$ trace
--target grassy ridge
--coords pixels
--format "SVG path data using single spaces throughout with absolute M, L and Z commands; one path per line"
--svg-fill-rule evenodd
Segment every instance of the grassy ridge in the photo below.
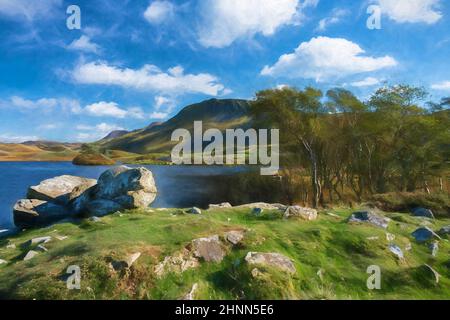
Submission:
M 317 221 L 309 222 L 282 219 L 280 212 L 265 211 L 261 217 L 254 217 L 248 209 L 234 209 L 205 212 L 200 216 L 182 214 L 176 209 L 144 211 L 131 211 L 102 218 L 101 222 L 82 221 L 78 224 L 68 223 L 60 224 L 44 229 L 27 231 L 0 243 L 0 258 L 7 260 L 8 264 L 0 266 L 0 298 L 57 299 L 179 299 L 189 292 L 195 282 L 199 284 L 196 299 L 450 299 L 450 243 L 446 240 L 441 241 L 437 258 L 432 257 L 427 245 L 415 243 L 410 234 L 425 221 L 402 214 L 386 214 L 392 219 L 388 231 L 396 236 L 395 243 L 403 249 L 411 241 L 412 251 L 405 251 L 405 261 L 399 261 L 388 249 L 385 230 L 367 225 L 349 224 L 345 221 L 351 212 L 345 208 L 331 211 L 339 217 L 329 216 L 323 211 Z M 218 234 L 237 229 L 249 230 L 242 245 L 228 250 L 226 258 L 219 264 L 201 263 L 201 267 L 181 274 L 170 274 L 160 280 L 154 275 L 153 268 L 158 262 L 189 244 L 192 239 Z M 268 268 L 259 268 L 265 275 L 255 280 L 251 275 L 252 268 L 245 263 L 244 258 L 248 251 L 277 252 L 285 255 L 293 260 L 297 269 L 296 275 L 290 276 L 282 272 Z M 44 245 L 50 250 L 25 263 L 22 259 L 28 250 L 19 245 L 34 237 L 52 235 L 54 240 Z M 108 262 L 112 259 L 123 259 L 127 254 L 141 252 L 142 256 L 126 275 L 114 274 L 108 269 Z M 74 264 L 80 266 L 82 271 L 81 290 L 67 290 L 64 280 L 67 267 Z M 371 265 L 380 265 L 382 272 L 382 290 L 369 291 L 366 286 L 368 275 L 365 270 Z M 420 266 L 428 264 L 442 275 L 439 285 L 433 283 L 433 279 Z M 430 222 L 432 229 L 437 229 L 450 223 L 449 219 Z M 16 243 L 16 249 L 5 249 L 8 243 Z M 62 241 L 55 239 L 58 234 L 70 237 Z M 367 240 L 377 236 L 379 240 Z

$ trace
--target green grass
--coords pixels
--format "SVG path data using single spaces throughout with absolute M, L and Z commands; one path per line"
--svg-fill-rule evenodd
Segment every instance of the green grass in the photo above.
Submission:
M 247 209 L 231 209 L 215 211 L 206 211 L 201 215 L 185 215 L 178 209 L 169 209 L 165 211 L 131 211 L 106 217 L 100 222 L 63 223 L 44 229 L 26 231 L 7 240 L 0 240 L 0 258 L 7 260 L 9 264 L 0 266 L 0 298 L 39 299 L 179 299 L 189 292 L 195 282 L 199 284 L 196 299 L 450 299 L 450 243 L 446 240 L 441 241 L 438 257 L 433 259 L 427 246 L 415 243 L 410 235 L 424 220 L 403 214 L 386 214 L 392 219 L 388 231 L 396 236 L 395 243 L 403 248 L 408 242 L 412 243 L 412 251 L 405 253 L 405 260 L 401 262 L 389 251 L 385 230 L 367 225 L 347 224 L 346 219 L 351 212 L 347 209 L 331 210 L 341 218 L 328 216 L 323 211 L 317 221 L 284 220 L 278 212 L 265 211 L 261 217 L 255 217 Z M 223 262 L 218 264 L 202 262 L 199 268 L 180 274 L 170 274 L 159 280 L 153 273 L 153 267 L 165 257 L 183 248 L 193 239 L 216 234 L 222 235 L 226 230 L 247 229 L 246 237 L 240 246 L 228 249 L 228 253 Z M 244 258 L 249 251 L 276 252 L 286 255 L 294 261 L 298 273 L 292 276 L 270 268 L 259 268 L 264 275 L 256 279 L 250 275 L 253 268 L 246 264 Z M 21 260 L 28 250 L 20 245 L 33 237 L 63 235 L 70 237 L 62 242 L 55 238 L 45 246 L 50 250 L 27 262 Z M 113 274 L 108 267 L 108 262 L 140 251 L 142 255 L 127 274 Z M 82 274 L 81 290 L 67 290 L 65 281 L 67 268 L 71 265 L 80 265 Z M 366 271 L 369 265 L 380 265 L 382 272 L 382 290 L 369 291 L 366 286 L 368 275 Z M 439 285 L 434 284 L 419 267 L 427 263 L 442 275 Z M 450 220 L 437 220 L 430 226 L 435 230 L 450 224 Z M 16 244 L 16 249 L 5 249 L 8 243 Z M 380 240 L 367 240 L 376 235 Z

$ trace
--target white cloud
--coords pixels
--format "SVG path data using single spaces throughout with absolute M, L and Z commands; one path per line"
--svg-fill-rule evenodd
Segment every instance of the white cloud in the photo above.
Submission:
M 432 85 L 431 88 L 435 90 L 450 91 L 450 81 L 441 81 L 443 82 L 437 83 Z
M 376 78 L 372 77 L 368 77 L 360 81 L 358 81 L 351 83 L 351 86 L 358 87 L 365 87 L 374 86 L 380 84 L 380 80 Z
M 152 24 L 159 24 L 165 22 L 170 19 L 173 15 L 175 11 L 175 6 L 171 2 L 167 1 L 154 1 L 149 5 L 144 14 L 145 19 Z
M 74 40 L 67 48 L 70 50 L 81 51 L 83 52 L 94 53 L 98 54 L 101 50 L 100 46 L 96 44 L 91 41 L 90 37 L 86 36 L 87 35 L 83 35 L 78 39 Z
M 15 18 L 24 18 L 31 21 L 40 18 L 47 18 L 54 13 L 56 9 L 60 9 L 62 5 L 62 0 L 0 0 L 0 15 L 4 15 Z
M 345 9 L 334 9 L 331 14 L 330 16 L 320 20 L 319 23 L 318 27 L 315 29 L 318 31 L 324 31 L 331 25 L 337 24 L 341 21 L 343 17 L 347 16 L 349 13 L 349 11 Z
M 299 24 L 301 19 L 301 12 L 305 7 L 317 5 L 318 0 L 308 0 L 301 2 L 298 0 L 225 0 L 205 0 L 201 9 L 201 13 L 203 20 L 198 33 L 200 44 L 206 47 L 215 47 L 220 48 L 228 46 L 236 40 L 241 38 L 252 37 L 257 34 L 261 34 L 265 36 L 271 36 L 283 26 Z
M 37 136 L 23 136 L 11 134 L 0 134 L 0 142 L 7 143 L 20 143 L 28 141 L 37 141 L 41 139 Z
M 225 88 L 218 80 L 215 76 L 203 73 L 199 74 L 185 74 L 183 68 L 179 66 L 169 69 L 168 72 L 164 72 L 154 65 L 146 65 L 139 69 L 119 68 L 121 67 L 111 66 L 103 62 L 90 62 L 92 63 L 80 64 L 72 71 L 72 78 L 78 83 L 85 84 L 112 85 L 127 88 L 131 88 L 144 91 L 171 92 L 179 94 L 184 93 L 201 93 L 214 96 L 220 95 Z
M 378 0 L 380 6 L 383 13 L 396 22 L 401 23 L 419 23 L 434 24 L 442 18 L 442 13 L 438 9 L 441 0 Z
M 394 58 L 387 56 L 377 58 L 366 55 L 364 50 L 357 44 L 345 39 L 341 38 L 318 37 L 312 39 L 308 42 L 304 42 L 296 49 L 294 53 L 282 55 L 276 63 L 272 66 L 265 66 L 261 73 L 262 75 L 273 76 L 281 76 L 289 78 L 305 78 L 314 79 L 319 82 L 333 77 L 338 78 L 361 73 L 374 71 L 385 68 L 396 66 L 397 62 Z
M 43 130 L 53 130 L 59 128 L 60 126 L 59 124 L 51 123 L 47 124 L 44 124 L 39 126 L 38 129 Z
M 0 107 L 12 108 L 17 109 L 24 112 L 29 111 L 40 109 L 40 111 L 49 111 L 53 110 L 58 107 L 67 112 L 76 113 L 81 113 L 81 108 L 80 104 L 77 100 L 65 98 L 44 98 L 33 100 L 28 99 L 18 96 L 13 96 L 7 100 L 0 101 Z
M 108 102 L 102 101 L 100 102 L 91 104 L 86 106 L 84 110 L 89 115 L 97 117 L 107 117 L 120 118 L 122 119 L 126 117 L 134 118 L 139 119 L 144 119 L 144 114 L 141 108 L 137 107 L 134 107 L 126 110 L 119 107 L 117 103 L 113 102 Z
M 160 112 L 154 112 L 150 115 L 150 119 L 159 120 L 164 120 L 164 119 L 168 118 L 169 114 L 170 113 Z
M 76 136 L 76 140 L 82 142 L 87 142 L 96 141 L 104 137 L 113 131 L 120 130 L 126 130 L 120 126 L 102 123 L 94 126 L 86 125 L 76 125 L 76 129 L 80 131 L 89 131 L 87 132 L 79 132 Z

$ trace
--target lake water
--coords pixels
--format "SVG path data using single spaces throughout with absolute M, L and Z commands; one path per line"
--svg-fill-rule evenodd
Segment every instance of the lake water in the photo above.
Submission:
M 249 171 L 249 167 L 197 166 L 164 166 L 150 165 L 145 167 L 153 172 L 158 190 L 158 195 L 151 207 L 160 208 L 164 207 L 181 208 L 195 206 L 204 207 L 211 203 L 223 202 L 227 199 L 218 199 L 214 183 L 212 178 Z M 110 167 L 102 166 L 89 167 L 81 166 L 75 166 L 69 162 L 0 162 L 0 229 L 13 227 L 12 208 L 16 201 L 25 197 L 28 186 L 36 185 L 43 180 L 62 175 L 73 175 L 96 179 Z

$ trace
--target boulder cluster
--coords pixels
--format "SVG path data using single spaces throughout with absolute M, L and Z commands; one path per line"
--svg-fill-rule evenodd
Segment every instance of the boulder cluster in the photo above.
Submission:
M 157 189 L 152 172 L 145 168 L 132 168 L 125 166 L 110 168 L 101 175 L 98 180 L 66 175 L 46 180 L 35 186 L 28 188 L 27 198 L 17 201 L 13 209 L 14 221 L 17 227 L 26 228 L 45 225 L 58 220 L 83 216 L 102 216 L 126 209 L 146 208 L 156 199 Z

